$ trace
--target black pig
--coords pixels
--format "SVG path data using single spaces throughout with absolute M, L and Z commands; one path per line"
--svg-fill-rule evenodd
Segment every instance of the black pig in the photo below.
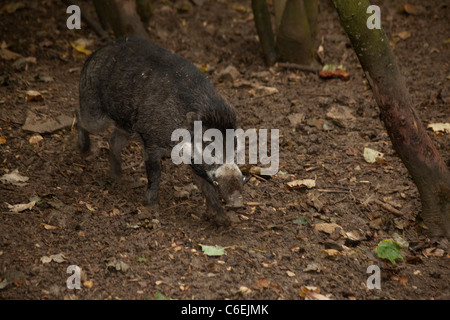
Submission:
M 121 150 L 127 143 L 130 138 L 137 138 L 142 141 L 148 181 L 146 198 L 149 205 L 158 205 L 158 192 L 161 175 L 161 159 L 170 155 L 174 142 L 170 140 L 172 132 L 178 128 L 185 128 L 192 131 L 194 121 L 201 121 L 204 130 L 211 128 L 219 129 L 225 137 L 226 129 L 236 129 L 236 115 L 234 110 L 223 100 L 209 80 L 193 65 L 185 59 L 146 40 L 133 36 L 126 36 L 101 48 L 88 58 L 82 71 L 80 83 L 80 106 L 76 111 L 79 147 L 82 153 L 88 152 L 90 146 L 89 133 L 99 133 L 114 124 L 115 129 L 109 141 L 111 174 L 113 178 L 121 178 Z M 236 164 L 192 164 L 197 182 L 206 198 L 208 214 L 220 225 L 229 225 L 230 221 L 221 204 L 220 197 L 231 207 L 242 207 L 242 188 L 245 178 Z

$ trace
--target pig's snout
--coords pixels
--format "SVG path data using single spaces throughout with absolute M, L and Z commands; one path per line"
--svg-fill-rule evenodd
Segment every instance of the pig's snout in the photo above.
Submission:
M 231 209 L 235 209 L 243 207 L 243 198 L 240 192 L 235 192 L 227 199 L 226 200 L 226 207 Z

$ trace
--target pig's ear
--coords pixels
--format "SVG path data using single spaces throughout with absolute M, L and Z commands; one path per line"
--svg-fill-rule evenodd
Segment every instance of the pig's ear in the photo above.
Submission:
M 193 128 L 194 124 L 194 121 L 201 121 L 201 119 L 200 115 L 195 112 L 188 112 L 186 115 L 186 119 L 187 127 L 189 128 Z

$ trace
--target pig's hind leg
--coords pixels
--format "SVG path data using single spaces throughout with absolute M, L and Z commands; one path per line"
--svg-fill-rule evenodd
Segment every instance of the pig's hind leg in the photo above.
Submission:
M 116 128 L 110 138 L 109 142 L 110 148 L 109 152 L 110 172 L 112 179 L 118 180 L 122 177 L 121 162 L 121 151 L 123 147 L 127 145 L 129 138 L 128 134 Z
M 78 147 L 82 155 L 86 155 L 89 152 L 90 148 L 90 141 L 89 132 L 83 128 L 80 122 L 80 118 L 79 113 L 80 112 L 76 111 L 76 126 L 78 134 Z
M 96 94 L 90 90 L 86 89 L 80 91 L 80 106 L 75 110 L 76 120 L 76 126 L 78 133 L 78 146 L 80 151 L 83 155 L 87 154 L 90 148 L 90 142 L 89 133 L 96 133 L 104 131 L 112 122 L 106 114 L 101 110 L 100 106 L 101 104 Z

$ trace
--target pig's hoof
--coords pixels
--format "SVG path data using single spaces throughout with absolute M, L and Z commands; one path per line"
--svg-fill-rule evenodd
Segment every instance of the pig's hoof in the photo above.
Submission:
M 147 200 L 145 204 L 148 210 L 153 211 L 158 211 L 160 210 L 160 206 L 158 202 L 153 202 L 155 201 L 150 202 Z
M 120 172 L 115 172 L 111 171 L 110 174 L 110 176 L 113 182 L 122 182 L 122 174 L 121 170 Z
M 227 215 L 231 222 L 232 223 L 236 223 L 240 222 L 240 220 L 238 216 L 233 212 L 227 212 Z
M 222 226 L 226 227 L 231 225 L 231 219 L 226 215 L 217 215 L 214 217 L 214 221 L 217 226 Z

